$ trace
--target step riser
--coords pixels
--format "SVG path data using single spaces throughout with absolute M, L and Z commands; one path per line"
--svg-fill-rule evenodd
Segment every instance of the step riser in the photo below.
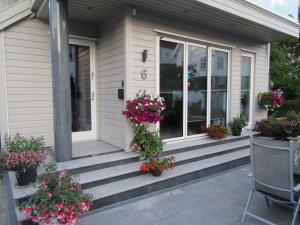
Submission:
M 137 176 L 142 175 L 142 172 L 138 171 L 137 171 L 133 173 L 124 174 L 126 175 L 117 176 L 112 178 L 101 180 L 94 182 L 83 184 L 82 183 L 82 188 L 85 189 L 91 188 L 97 186 L 109 183 L 117 181 L 124 179 L 125 179 Z
M 250 161 L 250 156 L 235 160 L 222 164 L 202 170 L 195 171 L 191 173 L 166 180 L 149 185 L 135 189 L 115 195 L 100 199 L 94 201 L 93 209 L 95 209 L 114 204 L 127 200 L 131 199 L 152 193 L 161 190 L 169 188 L 195 180 L 206 177 L 211 175 L 238 167 L 244 165 L 248 164 Z
M 228 150 L 215 153 L 208 154 L 203 156 L 196 157 L 189 159 L 180 161 L 180 162 L 175 163 L 176 167 L 177 166 L 189 163 L 198 161 L 214 157 L 224 155 L 226 154 L 235 152 L 241 150 L 246 149 L 250 147 L 248 144 L 247 146 L 243 146 L 241 147 L 235 148 Z
M 198 145 L 196 145 L 188 147 L 179 148 L 166 151 L 163 152 L 162 155 L 167 155 L 179 153 L 190 151 L 203 148 L 225 144 L 239 141 L 249 139 L 249 136 L 240 136 L 242 137 L 237 137 L 234 139 L 218 140 L 220 141 L 214 142 Z
M 110 162 L 98 164 L 92 165 L 90 166 L 73 169 L 68 170 L 70 174 L 77 174 L 91 171 L 105 168 L 109 167 L 118 166 L 124 164 L 135 162 L 139 160 L 139 156 L 127 159 L 126 159 Z

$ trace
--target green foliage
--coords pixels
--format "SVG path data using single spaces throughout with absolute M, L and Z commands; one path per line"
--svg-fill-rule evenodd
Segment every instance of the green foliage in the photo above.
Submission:
M 270 79 L 272 83 L 274 88 L 278 88 L 282 89 L 285 94 L 287 99 L 291 99 L 300 96 L 300 43 L 299 39 L 294 39 L 285 42 L 277 43 L 273 43 L 271 49 L 271 60 L 270 75 Z
M 10 152 L 19 152 L 28 150 L 39 151 L 44 151 L 45 149 L 45 147 L 43 137 L 34 137 L 32 136 L 27 138 L 27 137 L 20 136 L 20 134 L 16 134 L 15 136 L 5 138 L 5 150 L 6 150 Z
M 276 112 L 272 113 L 270 117 L 273 118 L 283 117 L 289 113 L 290 112 L 300 113 L 300 99 L 295 99 L 293 100 L 288 100 L 283 103 L 283 104 Z
M 292 111 L 292 112 L 287 113 L 284 117 L 274 118 L 265 119 L 259 122 L 257 122 L 257 129 L 263 137 L 264 136 L 270 137 L 274 137 L 277 139 L 281 139 L 285 140 L 289 137 L 295 137 L 299 135 L 300 135 L 300 114 Z
M 243 116 L 239 116 L 241 117 L 234 117 L 232 121 L 232 122 L 229 123 L 230 128 L 233 129 L 241 129 L 247 126 L 247 119 Z
M 158 133 L 159 132 L 152 132 L 148 131 L 146 126 L 142 125 L 141 125 L 137 127 L 136 128 L 136 135 L 133 141 L 133 143 L 134 143 L 138 144 L 141 148 L 141 154 L 142 159 L 147 159 L 151 158 L 158 157 L 162 151 L 163 145 L 162 139 L 160 137 Z

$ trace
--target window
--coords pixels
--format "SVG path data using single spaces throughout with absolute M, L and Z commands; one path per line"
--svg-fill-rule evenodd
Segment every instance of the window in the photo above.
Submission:
M 160 49 L 159 66 L 160 75 L 159 79 L 160 87 L 160 96 L 165 98 L 166 106 L 166 110 L 163 112 L 164 116 L 164 120 L 160 122 L 160 136 L 165 139 L 177 138 L 203 134 L 206 133 L 206 128 L 211 124 L 226 124 L 227 110 L 227 83 L 228 75 L 229 51 L 179 41 L 167 39 L 159 39 Z
M 242 55 L 241 74 L 241 88 L 240 107 L 240 114 L 246 117 L 249 123 L 250 122 L 251 118 L 250 112 L 251 106 L 251 82 L 253 74 L 253 60 L 254 56 L 250 54 L 244 54 Z

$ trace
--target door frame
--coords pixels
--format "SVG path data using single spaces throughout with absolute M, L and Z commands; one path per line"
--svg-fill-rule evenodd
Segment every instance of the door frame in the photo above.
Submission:
M 82 141 L 93 140 L 97 139 L 97 108 L 96 81 L 95 73 L 96 69 L 96 42 L 87 39 L 70 37 L 69 40 L 69 44 L 72 45 L 76 45 L 85 46 L 90 48 L 90 66 L 91 96 L 91 131 L 73 132 L 72 133 L 72 142 L 77 142 Z
M 208 128 L 210 124 L 211 114 L 210 116 L 211 110 L 211 51 L 216 50 L 225 52 L 228 54 L 227 67 L 227 80 L 226 113 L 226 122 L 229 123 L 230 113 L 230 104 L 231 88 L 230 84 L 231 78 L 231 50 L 225 47 L 223 48 L 219 47 L 215 47 L 208 45 L 196 43 L 192 41 L 186 40 L 179 40 L 175 38 L 164 37 L 156 36 L 156 90 L 156 95 L 160 95 L 160 41 L 162 40 L 180 44 L 183 44 L 183 105 L 183 136 L 179 137 L 165 139 L 163 140 L 167 142 L 178 141 L 189 139 L 193 139 L 207 136 L 207 133 L 191 135 L 187 135 L 187 117 L 188 109 L 187 105 L 188 97 L 187 82 L 188 46 L 193 46 L 205 48 L 207 49 L 207 110 L 207 118 L 206 116 L 207 124 Z M 156 129 L 158 132 L 161 123 L 157 123 Z
M 248 124 L 246 128 L 247 129 L 252 129 L 253 125 L 253 117 L 254 113 L 253 111 L 254 93 L 254 85 L 255 67 L 255 53 L 242 52 L 241 57 L 249 57 L 251 60 L 251 70 L 250 79 L 249 96 L 249 119 Z M 241 68 L 242 66 L 242 59 L 241 61 Z M 240 94 L 241 96 L 241 93 Z

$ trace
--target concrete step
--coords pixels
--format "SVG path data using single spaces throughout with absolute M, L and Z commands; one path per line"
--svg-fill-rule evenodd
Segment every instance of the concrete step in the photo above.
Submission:
M 246 149 L 206 159 L 177 166 L 174 171 L 168 172 L 164 172 L 162 176 L 158 177 L 154 177 L 150 174 L 146 174 L 102 185 L 87 189 L 84 191 L 87 193 L 93 194 L 95 198 L 94 203 L 94 208 L 102 207 L 123 201 L 145 195 L 181 184 L 197 179 L 205 177 L 213 174 L 240 166 L 249 163 L 250 159 L 249 155 L 250 153 L 249 149 Z
M 83 190 L 87 193 L 91 194 L 95 197 L 93 209 L 110 205 L 145 195 L 191 181 L 208 176 L 240 166 L 247 164 L 250 160 L 250 152 L 249 147 L 245 149 L 238 150 L 231 152 L 225 152 L 224 154 L 218 155 L 200 160 L 183 164 L 175 167 L 174 171 L 165 172 L 159 177 L 154 177 L 150 174 L 142 174 L 138 176 L 134 176 L 100 185 Z M 81 179 L 81 183 L 88 182 L 92 182 L 92 176 L 90 181 L 83 172 Z M 18 221 L 24 221 L 25 219 L 23 215 L 16 209 Z M 178 161 L 181 162 L 185 156 L 180 154 L 177 154 Z M 105 175 L 102 169 L 103 175 L 97 173 L 97 177 L 100 175 L 100 179 L 104 179 Z M 127 164 L 133 166 L 139 166 L 141 162 L 133 164 Z M 215 150 L 214 155 L 219 150 Z M 131 168 L 133 172 L 135 168 Z
M 106 168 L 98 169 L 91 171 L 83 172 L 78 174 L 78 177 L 83 189 L 90 188 L 96 186 L 136 176 L 141 175 L 139 168 L 142 163 L 139 161 Z M 242 140 L 221 145 L 217 147 L 213 146 L 197 149 L 175 154 L 174 155 L 176 158 L 176 166 L 185 164 L 186 163 L 193 162 L 220 155 L 236 151 L 247 148 L 249 148 L 249 139 L 245 140 Z M 37 189 L 31 186 L 25 187 L 17 187 L 13 189 L 13 198 L 16 200 L 21 200 L 30 196 L 35 193 L 36 190 Z M 10 174 L 12 183 L 16 183 L 13 180 L 14 178 L 12 174 Z
M 93 170 L 111 167 L 121 165 L 126 163 L 135 162 L 139 160 L 139 153 L 131 153 L 129 154 L 125 152 L 115 152 L 109 154 L 101 155 L 97 155 L 89 157 L 81 158 L 64 162 L 58 163 L 59 169 L 64 169 L 68 170 L 71 174 L 76 174 Z M 193 150 L 198 149 L 209 147 L 213 147 L 225 144 L 228 144 L 245 140 L 249 140 L 249 135 L 243 135 L 245 136 L 236 137 L 230 136 L 223 140 L 216 140 L 206 137 L 200 138 L 181 141 L 171 142 L 168 143 L 164 146 L 163 155 L 169 155 Z

